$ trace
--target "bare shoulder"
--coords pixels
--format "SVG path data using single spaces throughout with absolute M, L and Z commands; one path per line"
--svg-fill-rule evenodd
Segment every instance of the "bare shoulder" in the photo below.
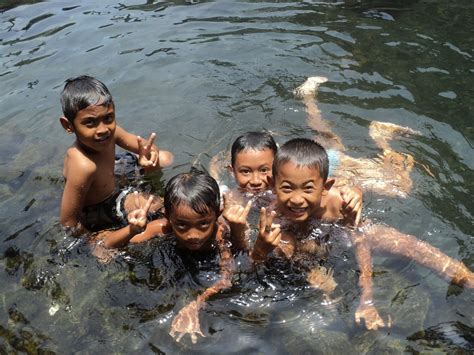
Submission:
M 334 219 L 338 219 L 342 217 L 341 210 L 343 206 L 343 200 L 339 189 L 333 186 L 327 193 L 327 194 L 323 196 L 322 202 L 322 206 L 326 209 L 325 215 L 324 217 L 330 220 Z
M 91 176 L 97 171 L 97 167 L 96 163 L 75 146 L 68 148 L 64 161 L 64 166 L 63 173 L 65 178 L 68 179 L 72 177 L 82 177 L 86 178 Z

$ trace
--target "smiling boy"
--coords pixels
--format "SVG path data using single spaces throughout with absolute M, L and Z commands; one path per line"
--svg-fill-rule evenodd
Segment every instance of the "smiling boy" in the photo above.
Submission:
M 335 222 L 340 221 L 347 225 L 356 225 L 353 213 L 346 215 L 343 208 L 344 203 L 339 193 L 332 193 L 334 180 L 328 178 L 328 159 L 324 148 L 317 143 L 308 139 L 293 139 L 284 144 L 276 154 L 273 165 L 274 189 L 277 197 L 276 210 L 268 214 L 263 207 L 260 213 L 259 233 L 251 254 L 254 261 L 264 261 L 273 250 L 288 258 L 293 258 L 296 253 L 314 253 L 321 249 L 320 242 L 309 238 L 313 229 L 317 228 L 319 221 Z M 359 284 L 362 290 L 358 308 L 355 313 L 355 319 L 358 324 L 364 319 L 366 328 L 377 329 L 386 325 L 375 307 L 372 295 L 372 251 L 380 251 L 405 257 L 433 270 L 442 277 L 456 284 L 474 289 L 474 274 L 463 263 L 453 259 L 427 243 L 383 225 L 367 224 L 350 234 L 351 239 L 360 271 Z M 272 223 L 277 214 L 282 224 Z M 309 283 L 314 274 L 308 274 Z
M 118 191 L 115 185 L 114 173 L 115 155 L 115 146 L 117 145 L 138 155 L 138 164 L 148 170 L 159 169 L 172 163 L 173 157 L 170 152 L 159 150 L 153 143 L 155 136 L 154 132 L 147 141 L 129 133 L 115 123 L 115 105 L 108 89 L 102 82 L 89 76 L 80 76 L 67 80 L 61 95 L 61 103 L 64 115 L 60 119 L 60 123 L 68 134 L 75 134 L 76 138 L 75 142 L 67 151 L 64 161 L 63 173 L 65 180 L 65 185 L 61 204 L 60 221 L 63 226 L 74 231 L 76 235 L 121 225 L 123 227 L 105 235 L 104 246 L 115 247 L 121 246 L 132 240 L 134 236 L 142 232 L 142 227 L 133 223 L 127 223 L 126 215 L 135 210 L 140 210 L 151 201 L 151 206 L 147 206 L 152 212 L 159 207 L 159 200 L 140 195 L 136 204 L 137 196 L 133 197 L 130 190 Z

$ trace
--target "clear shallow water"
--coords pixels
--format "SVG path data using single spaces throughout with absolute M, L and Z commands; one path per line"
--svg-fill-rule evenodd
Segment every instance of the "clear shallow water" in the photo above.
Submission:
M 160 352 L 235 352 L 262 353 L 420 351 L 473 350 L 473 292 L 449 285 L 429 271 L 405 260 L 380 256 L 375 259 L 375 294 L 382 316 L 392 315 L 394 326 L 390 331 L 366 332 L 352 323 L 358 295 L 357 279 L 350 254 L 336 276 L 342 301 L 331 307 L 322 305 L 322 296 L 292 277 L 287 264 L 263 273 L 264 282 L 246 269 L 244 259 L 239 281 L 232 290 L 214 297 L 200 316 L 206 338 L 191 346 L 189 339 L 177 345 L 168 334 L 172 318 L 213 276 L 213 268 L 193 266 L 176 275 L 169 270 L 182 270 L 181 259 L 160 242 L 131 247 L 109 265 L 100 265 L 90 254 L 88 247 L 63 238 L 58 226 L 62 157 L 72 139 L 59 127 L 59 95 L 65 78 L 88 72 L 108 84 L 116 103 L 118 124 L 142 136 L 156 130 L 159 146 L 175 152 L 175 166 L 164 172 L 162 181 L 198 162 L 206 167 L 211 156 L 228 147 L 239 133 L 266 128 L 275 132 L 280 143 L 293 136 L 310 136 L 302 104 L 291 92 L 309 76 L 322 75 L 330 79 L 319 91 L 320 108 L 353 156 L 373 157 L 379 152 L 367 132 L 372 119 L 408 126 L 421 132 L 423 137 L 405 137 L 393 144 L 398 151 L 412 154 L 419 163 L 427 165 L 432 175 L 417 163 L 412 174 L 415 188 L 408 199 L 388 198 L 369 193 L 365 197 L 367 215 L 427 241 L 474 269 L 473 222 L 473 102 L 474 50 L 472 42 L 473 5 L 466 1 L 413 1 L 348 3 L 220 1 L 188 5 L 182 2 L 51 1 L 13 7 L 2 1 L 0 17 L 0 137 L 0 281 L 1 295 L 0 350 L 48 350 L 60 353 L 73 351 Z

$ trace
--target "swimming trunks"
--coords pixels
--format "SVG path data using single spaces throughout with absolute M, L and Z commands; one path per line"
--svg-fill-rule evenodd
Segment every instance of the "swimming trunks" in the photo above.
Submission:
M 124 189 L 116 191 L 102 202 L 84 207 L 82 213 L 81 223 L 90 231 L 94 232 L 114 227 L 122 227 L 128 224 L 126 211 L 124 209 L 125 198 L 132 190 L 131 186 Z
M 124 208 L 125 197 L 136 189 L 142 191 L 146 188 L 141 184 L 144 173 L 143 169 L 138 164 L 138 159 L 136 155 L 129 152 L 116 154 L 115 161 L 114 173 L 116 180 L 116 186 L 121 187 L 102 202 L 92 205 L 84 207 L 82 212 L 81 221 L 84 227 L 93 232 L 113 228 L 120 228 L 128 224 L 127 217 L 127 213 Z M 148 221 L 163 217 L 162 209 L 148 213 Z M 135 187 L 130 186 L 131 184 Z

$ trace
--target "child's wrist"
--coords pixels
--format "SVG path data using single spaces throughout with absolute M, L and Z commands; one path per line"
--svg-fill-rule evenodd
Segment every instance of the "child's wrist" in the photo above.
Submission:
M 132 237 L 143 232 L 144 230 L 144 228 L 137 226 L 133 225 L 129 225 L 129 233 Z

